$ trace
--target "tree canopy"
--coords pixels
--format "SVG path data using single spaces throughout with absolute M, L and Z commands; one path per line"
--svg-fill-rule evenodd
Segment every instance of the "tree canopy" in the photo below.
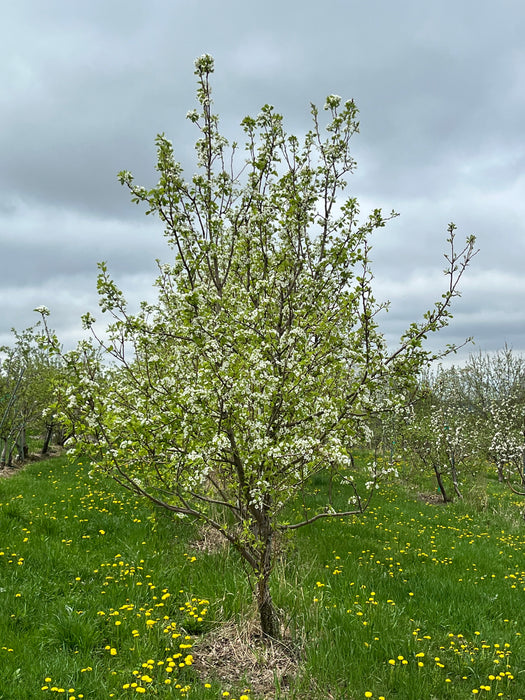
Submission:
M 197 173 L 187 181 L 170 142 L 163 134 L 156 137 L 158 182 L 150 189 L 136 185 L 130 171 L 121 172 L 118 179 L 130 189 L 133 202 L 144 204 L 148 214 L 158 214 L 174 254 L 171 263 L 159 263 L 156 303 L 143 303 L 139 313 L 129 313 L 124 295 L 110 276 L 106 263 L 101 263 L 98 284 L 101 309 L 113 317 L 104 334 L 96 335 L 93 315 L 83 317 L 109 364 L 85 341 L 69 357 L 76 374 L 58 409 L 73 433 L 73 448 L 107 471 L 122 485 L 183 517 L 193 516 L 219 531 L 240 552 L 253 576 L 262 629 L 267 636 L 279 637 L 279 625 L 269 590 L 274 535 L 279 531 L 293 529 L 322 518 L 361 513 L 365 508 L 379 471 L 372 462 L 366 486 L 353 466 L 352 451 L 370 438 L 369 416 L 405 405 L 419 368 L 437 356 L 422 345 L 427 335 L 447 326 L 460 279 L 475 253 L 473 236 L 457 252 L 454 225 L 448 226 L 447 287 L 438 302 L 403 334 L 396 348 L 388 348 L 379 326 L 380 314 L 387 306 L 373 297 L 369 239 L 375 229 L 383 227 L 391 217 L 376 209 L 360 222 L 358 201 L 347 194 L 347 178 L 355 168 L 349 145 L 359 126 L 356 105 L 333 94 L 326 99 L 324 125 L 317 107 L 311 106 L 312 127 L 302 140 L 285 132 L 283 117 L 267 104 L 256 117 L 243 118 L 244 154 L 220 134 L 218 116 L 213 112 L 210 83 L 214 59 L 206 54 L 195 61 L 198 107 L 186 115 L 200 133 L 196 143 Z M 321 508 L 311 512 L 305 503 L 313 477 L 328 469 L 331 474 L 329 495 Z M 346 504 L 335 503 L 334 483 L 353 483 L 355 498 Z M 291 499 L 304 505 L 291 511 Z

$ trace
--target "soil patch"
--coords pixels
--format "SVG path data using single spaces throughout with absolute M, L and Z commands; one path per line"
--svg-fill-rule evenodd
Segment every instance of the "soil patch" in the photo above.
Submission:
M 13 476 L 17 474 L 29 464 L 36 462 L 50 459 L 59 456 L 64 452 L 63 448 L 52 447 L 46 455 L 42 455 L 39 453 L 30 453 L 24 461 L 19 460 L 15 460 L 12 466 L 0 466 L 0 478 L 5 478 Z

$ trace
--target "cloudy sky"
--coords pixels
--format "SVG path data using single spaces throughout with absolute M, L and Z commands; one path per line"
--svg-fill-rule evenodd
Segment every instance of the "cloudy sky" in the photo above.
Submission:
M 239 121 L 269 102 L 285 115 L 288 131 L 302 134 L 309 128 L 309 102 L 321 105 L 331 92 L 357 101 L 362 127 L 353 144 L 358 167 L 349 184 L 350 193 L 359 198 L 363 215 L 372 208 L 394 209 L 402 215 L 376 234 L 373 252 L 377 297 L 393 302 L 382 327 L 391 343 L 438 298 L 442 290 L 447 223 L 455 221 L 460 239 L 475 233 L 480 250 L 463 281 L 452 324 L 432 346 L 476 336 L 468 352 L 497 350 L 507 343 L 517 351 L 525 351 L 525 5 L 522 0 L 395 0 L 267 0 L 263 3 L 246 0 L 89 0 L 18 0 L 3 7 L 0 35 L 0 344 L 11 342 L 10 328 L 24 329 L 38 319 L 32 310 L 41 304 L 51 308 L 50 324 L 68 347 L 81 335 L 79 316 L 89 310 L 98 315 L 96 289 L 97 261 L 103 260 L 132 303 L 151 297 L 157 259 L 170 260 L 160 223 L 145 216 L 115 179 L 118 171 L 128 168 L 144 186 L 155 184 L 155 135 L 163 131 L 173 141 L 176 155 L 191 176 L 195 131 L 184 115 L 195 106 L 193 60 L 205 52 L 215 56 L 214 100 L 228 136 L 240 136 Z

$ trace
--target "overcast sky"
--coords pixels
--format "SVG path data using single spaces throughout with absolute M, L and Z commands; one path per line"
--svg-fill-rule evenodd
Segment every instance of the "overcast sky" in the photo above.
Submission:
M 507 343 L 517 351 L 525 351 L 525 9 L 524 0 L 358 0 L 267 0 L 263 3 L 246 0 L 89 0 L 21 0 L 3 5 L 0 30 L 0 344 L 11 342 L 10 328 L 24 329 L 38 319 L 32 309 L 43 304 L 51 309 L 50 324 L 68 347 L 81 335 L 79 316 L 89 310 L 99 317 L 96 292 L 97 261 L 103 260 L 130 300 L 151 299 L 157 259 L 170 260 L 160 222 L 147 218 L 116 180 L 117 171 L 128 169 L 145 187 L 156 183 L 154 135 L 165 131 L 190 178 L 195 131 L 184 115 L 195 106 L 193 60 L 205 52 L 215 56 L 214 100 L 228 136 L 240 138 L 239 121 L 268 102 L 285 116 L 288 131 L 303 134 L 309 127 L 309 102 L 322 106 L 326 95 L 333 93 L 356 100 L 362 128 L 352 144 L 359 167 L 349 182 L 349 193 L 358 197 L 364 217 L 372 208 L 394 209 L 402 215 L 375 235 L 373 253 L 377 297 L 393 302 L 382 324 L 390 344 L 438 298 L 442 290 L 446 231 L 449 221 L 457 223 L 459 240 L 475 233 L 480 251 L 465 277 L 450 329 L 431 342 L 434 347 L 473 335 L 477 343 L 465 352 L 497 350 Z

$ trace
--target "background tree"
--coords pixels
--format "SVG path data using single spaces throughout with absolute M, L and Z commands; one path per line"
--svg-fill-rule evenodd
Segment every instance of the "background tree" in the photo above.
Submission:
M 506 480 L 512 488 L 514 483 L 518 483 L 518 487 L 522 492 L 525 485 L 525 406 L 521 403 L 514 401 L 512 397 L 506 397 L 498 401 L 493 401 L 490 405 L 489 421 L 485 426 L 489 440 L 488 451 L 489 458 L 495 463 L 498 473 L 499 482 Z
M 407 423 L 404 433 L 406 450 L 410 459 L 414 457 L 424 470 L 434 472 L 439 491 L 445 503 L 453 500 L 451 493 L 452 489 L 456 497 L 462 498 L 460 472 L 479 455 L 479 438 L 481 421 L 470 403 L 466 400 L 462 378 L 462 371 L 454 367 L 448 368 L 439 367 L 436 371 L 422 374 L 419 399 L 415 402 L 411 418 Z
M 24 459 L 28 454 L 27 431 L 43 440 L 42 453 L 47 454 L 56 422 L 51 413 L 46 413 L 46 408 L 50 406 L 53 400 L 54 384 L 61 370 L 61 359 L 55 355 L 51 355 L 48 348 L 39 342 L 42 331 L 38 324 L 20 332 L 13 329 L 14 341 L 12 345 L 1 348 L 2 358 L 0 362 L 0 458 L 3 464 L 11 465 L 16 452 L 19 459 Z
M 499 482 L 504 481 L 509 467 L 517 475 L 523 475 L 523 455 L 525 444 L 524 434 L 525 406 L 525 359 L 520 355 L 515 354 L 510 347 L 506 346 L 495 353 L 481 353 L 471 356 L 461 372 L 464 395 L 472 408 L 480 417 L 482 428 L 479 435 L 485 457 L 496 465 Z
M 278 531 L 292 530 L 321 519 L 364 512 L 378 472 L 372 463 L 369 476 L 355 473 L 351 450 L 369 439 L 370 412 L 403 404 L 419 367 L 436 356 L 421 345 L 426 335 L 447 325 L 460 278 L 475 252 L 473 237 L 457 252 L 454 225 L 450 225 L 446 292 L 420 323 L 413 323 L 393 351 L 388 349 L 378 326 L 378 314 L 386 305 L 374 300 L 369 253 L 371 233 L 389 221 L 378 208 L 360 224 L 358 202 L 345 194 L 346 178 L 356 167 L 348 144 L 358 129 L 356 105 L 333 95 L 326 99 L 327 124 L 322 128 L 317 107 L 311 106 L 312 127 L 302 142 L 284 130 L 282 117 L 266 104 L 256 118 L 244 118 L 245 156 L 237 167 L 237 148 L 220 134 L 217 115 L 213 113 L 209 79 L 214 67 L 212 57 L 205 55 L 196 60 L 198 109 L 187 114 L 200 132 L 196 145 L 198 172 L 187 182 L 166 137 L 157 136 L 159 183 L 149 190 L 136 184 L 127 170 L 118 175 L 131 192 L 132 199 L 160 217 L 175 258 L 171 264 L 159 264 L 158 301 L 131 315 L 123 296 L 102 262 L 98 282 L 101 309 L 114 318 L 103 335 L 96 335 L 90 313 L 83 320 L 111 364 L 101 371 L 98 358 L 82 349 L 68 358 L 78 377 L 59 406 L 60 419 L 74 423 L 73 449 L 87 456 L 126 488 L 181 516 L 195 517 L 222 534 L 238 551 L 251 573 L 263 634 L 278 638 L 281 629 L 270 591 L 274 538 Z M 332 493 L 323 507 L 311 511 L 308 498 L 313 477 L 326 469 L 332 473 Z M 342 483 L 353 485 L 354 499 L 343 504 L 334 491 Z
M 465 396 L 482 414 L 488 415 L 492 403 L 509 397 L 516 403 L 525 403 L 525 360 L 522 355 L 518 355 L 506 344 L 502 349 L 494 353 L 483 353 L 471 354 L 463 369 L 461 370 Z

